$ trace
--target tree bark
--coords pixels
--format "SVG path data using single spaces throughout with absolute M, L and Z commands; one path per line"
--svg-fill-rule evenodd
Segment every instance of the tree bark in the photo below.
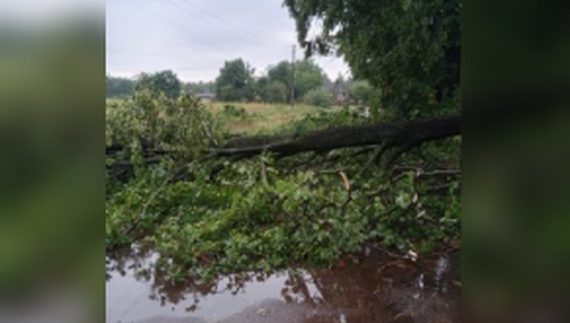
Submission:
M 300 135 L 282 136 L 263 136 L 241 137 L 230 139 L 223 148 L 211 149 L 209 154 L 201 159 L 208 159 L 216 157 L 226 157 L 233 162 L 251 157 L 266 152 L 274 153 L 276 158 L 280 158 L 306 152 L 324 153 L 335 149 L 368 146 L 379 146 L 375 153 L 375 161 L 385 154 L 390 150 L 393 150 L 388 157 L 387 165 L 391 165 L 400 155 L 426 142 L 452 137 L 461 134 L 461 116 L 446 117 L 366 125 L 340 127 L 310 132 Z M 132 165 L 127 161 L 119 162 L 112 167 L 111 173 L 125 177 L 132 175 Z M 163 157 L 168 156 L 169 152 L 148 150 L 144 154 L 149 164 L 155 163 Z M 106 148 L 107 156 L 113 156 L 124 147 L 114 146 Z M 212 178 L 224 168 L 223 163 L 219 163 L 212 168 L 211 173 Z
M 283 157 L 305 152 L 324 152 L 336 149 L 372 145 L 380 145 L 383 153 L 390 149 L 395 149 L 392 159 L 396 158 L 403 153 L 425 142 L 452 137 L 461 134 L 460 116 L 447 117 L 415 120 L 402 122 L 380 123 L 369 125 L 332 128 L 289 137 L 279 136 L 248 137 L 231 140 L 222 149 L 214 149 L 210 151 L 219 156 L 240 156 L 239 159 L 245 158 L 265 152 L 275 153 L 277 157 Z

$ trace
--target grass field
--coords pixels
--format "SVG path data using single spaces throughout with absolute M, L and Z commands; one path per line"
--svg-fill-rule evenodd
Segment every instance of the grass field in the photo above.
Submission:
M 335 111 L 342 108 L 338 107 L 324 108 L 302 104 L 296 104 L 293 108 L 289 105 L 283 104 L 247 103 L 237 103 L 216 102 L 207 104 L 207 106 L 224 123 L 230 133 L 239 134 L 257 134 L 269 132 L 276 128 L 301 119 L 310 114 L 320 111 Z
M 325 108 L 298 103 L 293 108 L 288 104 L 249 103 L 237 102 L 210 102 L 204 104 L 218 119 L 228 131 L 233 134 L 241 134 L 245 135 L 262 134 L 270 133 L 275 129 L 290 123 L 303 119 L 308 115 L 322 111 L 327 111 L 331 112 L 340 110 L 343 107 L 337 106 Z M 119 104 L 123 99 L 114 99 L 106 99 L 106 104 Z

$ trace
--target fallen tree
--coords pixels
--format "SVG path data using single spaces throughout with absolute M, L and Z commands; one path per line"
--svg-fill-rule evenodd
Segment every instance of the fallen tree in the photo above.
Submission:
M 247 158 L 265 152 L 270 152 L 275 154 L 277 158 L 289 156 L 305 152 L 313 152 L 320 153 L 336 149 L 374 145 L 379 145 L 382 153 L 394 148 L 394 151 L 389 158 L 392 162 L 403 153 L 426 142 L 460 135 L 460 116 L 433 118 L 400 122 L 378 123 L 369 125 L 351 126 L 321 130 L 293 136 L 265 136 L 236 138 L 228 141 L 226 145 L 221 148 L 209 149 L 216 156 L 225 157 L 232 156 L 236 159 Z
M 237 156 L 245 158 L 267 152 L 273 153 L 279 158 L 306 152 L 313 152 L 320 153 L 342 148 L 357 147 L 373 145 L 380 145 L 385 152 L 393 148 L 397 150 L 392 154 L 392 158 L 396 158 L 403 153 L 426 142 L 452 137 L 461 134 L 460 116 L 453 116 L 449 117 L 435 118 L 397 122 L 386 122 L 373 124 L 332 128 L 293 135 L 237 137 L 231 138 L 221 148 L 208 148 L 210 156 L 224 157 Z M 168 151 L 154 149 L 147 145 L 143 145 L 143 153 L 150 158 L 154 155 L 169 155 Z M 111 156 L 122 150 L 122 145 L 115 145 L 106 147 L 106 155 Z
M 384 122 L 366 125 L 346 126 L 308 132 L 303 134 L 270 136 L 261 136 L 239 137 L 230 138 L 223 146 L 206 148 L 206 155 L 199 160 L 209 160 L 216 157 L 225 158 L 233 162 L 269 152 L 274 154 L 277 159 L 302 153 L 312 152 L 318 154 L 328 152 L 336 149 L 375 146 L 377 149 L 367 149 L 363 152 L 376 151 L 372 160 L 377 161 L 386 153 L 387 167 L 404 153 L 427 142 L 448 138 L 461 134 L 461 116 L 456 116 L 444 117 L 395 122 Z M 146 164 L 156 164 L 165 156 L 175 159 L 185 156 L 176 151 L 170 152 L 143 145 L 143 157 Z M 130 161 L 124 160 L 113 164 L 111 171 L 127 179 L 133 168 Z M 105 148 L 107 156 L 115 155 L 123 148 L 119 145 Z M 213 176 L 223 169 L 223 162 L 213 167 L 211 175 Z
M 379 241 L 402 252 L 431 250 L 456 238 L 459 231 L 459 205 L 460 173 L 457 169 L 457 142 L 443 142 L 442 147 L 428 143 L 462 134 L 460 116 L 337 127 L 294 134 L 266 136 L 233 137 L 219 145 L 206 145 L 197 155 L 185 154 L 142 143 L 134 152 L 148 165 L 168 161 L 157 167 L 137 166 L 139 171 L 134 171 L 127 156 L 130 152 L 128 147 L 117 144 L 106 149 L 118 172 L 122 177 L 109 178 L 107 190 L 107 252 L 138 240 L 151 241 L 165 258 L 172 259 L 172 264 L 163 267 L 174 272 L 187 273 L 200 276 L 220 270 L 249 270 L 253 268 L 274 268 L 296 262 L 318 265 L 327 264 L 341 254 L 354 251 L 365 241 Z M 380 165 L 371 162 L 385 152 L 390 161 L 401 156 L 402 163 L 389 168 L 394 172 L 385 173 Z M 428 159 L 414 153 L 402 154 L 425 143 Z M 271 152 L 273 156 L 262 156 L 266 152 Z
M 388 121 L 371 124 L 346 110 L 336 114 L 324 113 L 307 117 L 283 128 L 274 130 L 277 135 L 265 136 L 225 137 L 226 130 L 216 124 L 216 118 L 193 100 L 176 101 L 178 108 L 171 115 L 138 109 L 144 103 L 160 112 L 171 106 L 153 101 L 128 101 L 117 107 L 109 107 L 107 128 L 106 247 L 108 252 L 138 240 L 153 244 L 158 252 L 174 262 L 162 268 L 176 276 L 195 268 L 191 275 L 203 276 L 221 270 L 250 270 L 254 268 L 278 268 L 291 263 L 325 266 L 345 252 L 353 252 L 365 241 L 380 241 L 402 252 L 409 250 L 430 250 L 458 236 L 459 197 L 458 142 L 441 140 L 461 134 L 460 116 L 436 117 L 404 121 Z M 387 158 L 390 172 L 379 161 Z

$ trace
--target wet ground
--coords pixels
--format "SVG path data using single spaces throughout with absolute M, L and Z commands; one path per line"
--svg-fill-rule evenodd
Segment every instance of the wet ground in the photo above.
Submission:
M 415 261 L 391 257 L 368 247 L 362 255 L 348 257 L 340 262 L 331 270 L 299 270 L 268 275 L 251 274 L 244 278 L 228 276 L 213 284 L 199 284 L 189 281 L 173 285 L 151 269 L 156 256 L 150 252 L 130 252 L 108 260 L 107 271 L 107 323 L 231 323 L 255 323 L 259 322 L 284 323 L 329 323 L 416 322 L 429 323 L 460 322 L 459 313 L 460 278 L 458 252 Z

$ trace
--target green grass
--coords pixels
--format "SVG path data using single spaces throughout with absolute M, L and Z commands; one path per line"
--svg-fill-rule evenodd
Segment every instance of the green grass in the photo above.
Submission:
M 239 134 L 250 135 L 268 133 L 284 125 L 298 121 L 306 117 L 307 115 L 316 113 L 320 111 L 336 111 L 342 108 L 340 107 L 323 108 L 304 104 L 296 104 L 293 108 L 287 104 L 246 103 L 236 103 L 214 102 L 206 105 L 224 124 L 229 132 L 233 134 Z M 242 109 L 246 112 L 244 117 L 238 117 L 224 113 L 224 107 L 228 105 L 233 106 L 238 109 Z
M 321 111 L 333 112 L 341 110 L 342 106 L 334 106 L 329 108 L 325 108 L 299 103 L 295 104 L 293 108 L 288 104 L 253 103 L 233 102 L 208 102 L 205 105 L 222 124 L 227 131 L 231 134 L 251 135 L 264 134 L 271 134 L 275 130 L 303 119 L 308 115 L 315 114 Z M 245 113 L 241 116 L 223 112 L 226 106 L 233 106 L 237 110 L 243 110 Z M 119 105 L 124 99 L 116 98 L 106 98 L 106 105 L 113 104 Z

